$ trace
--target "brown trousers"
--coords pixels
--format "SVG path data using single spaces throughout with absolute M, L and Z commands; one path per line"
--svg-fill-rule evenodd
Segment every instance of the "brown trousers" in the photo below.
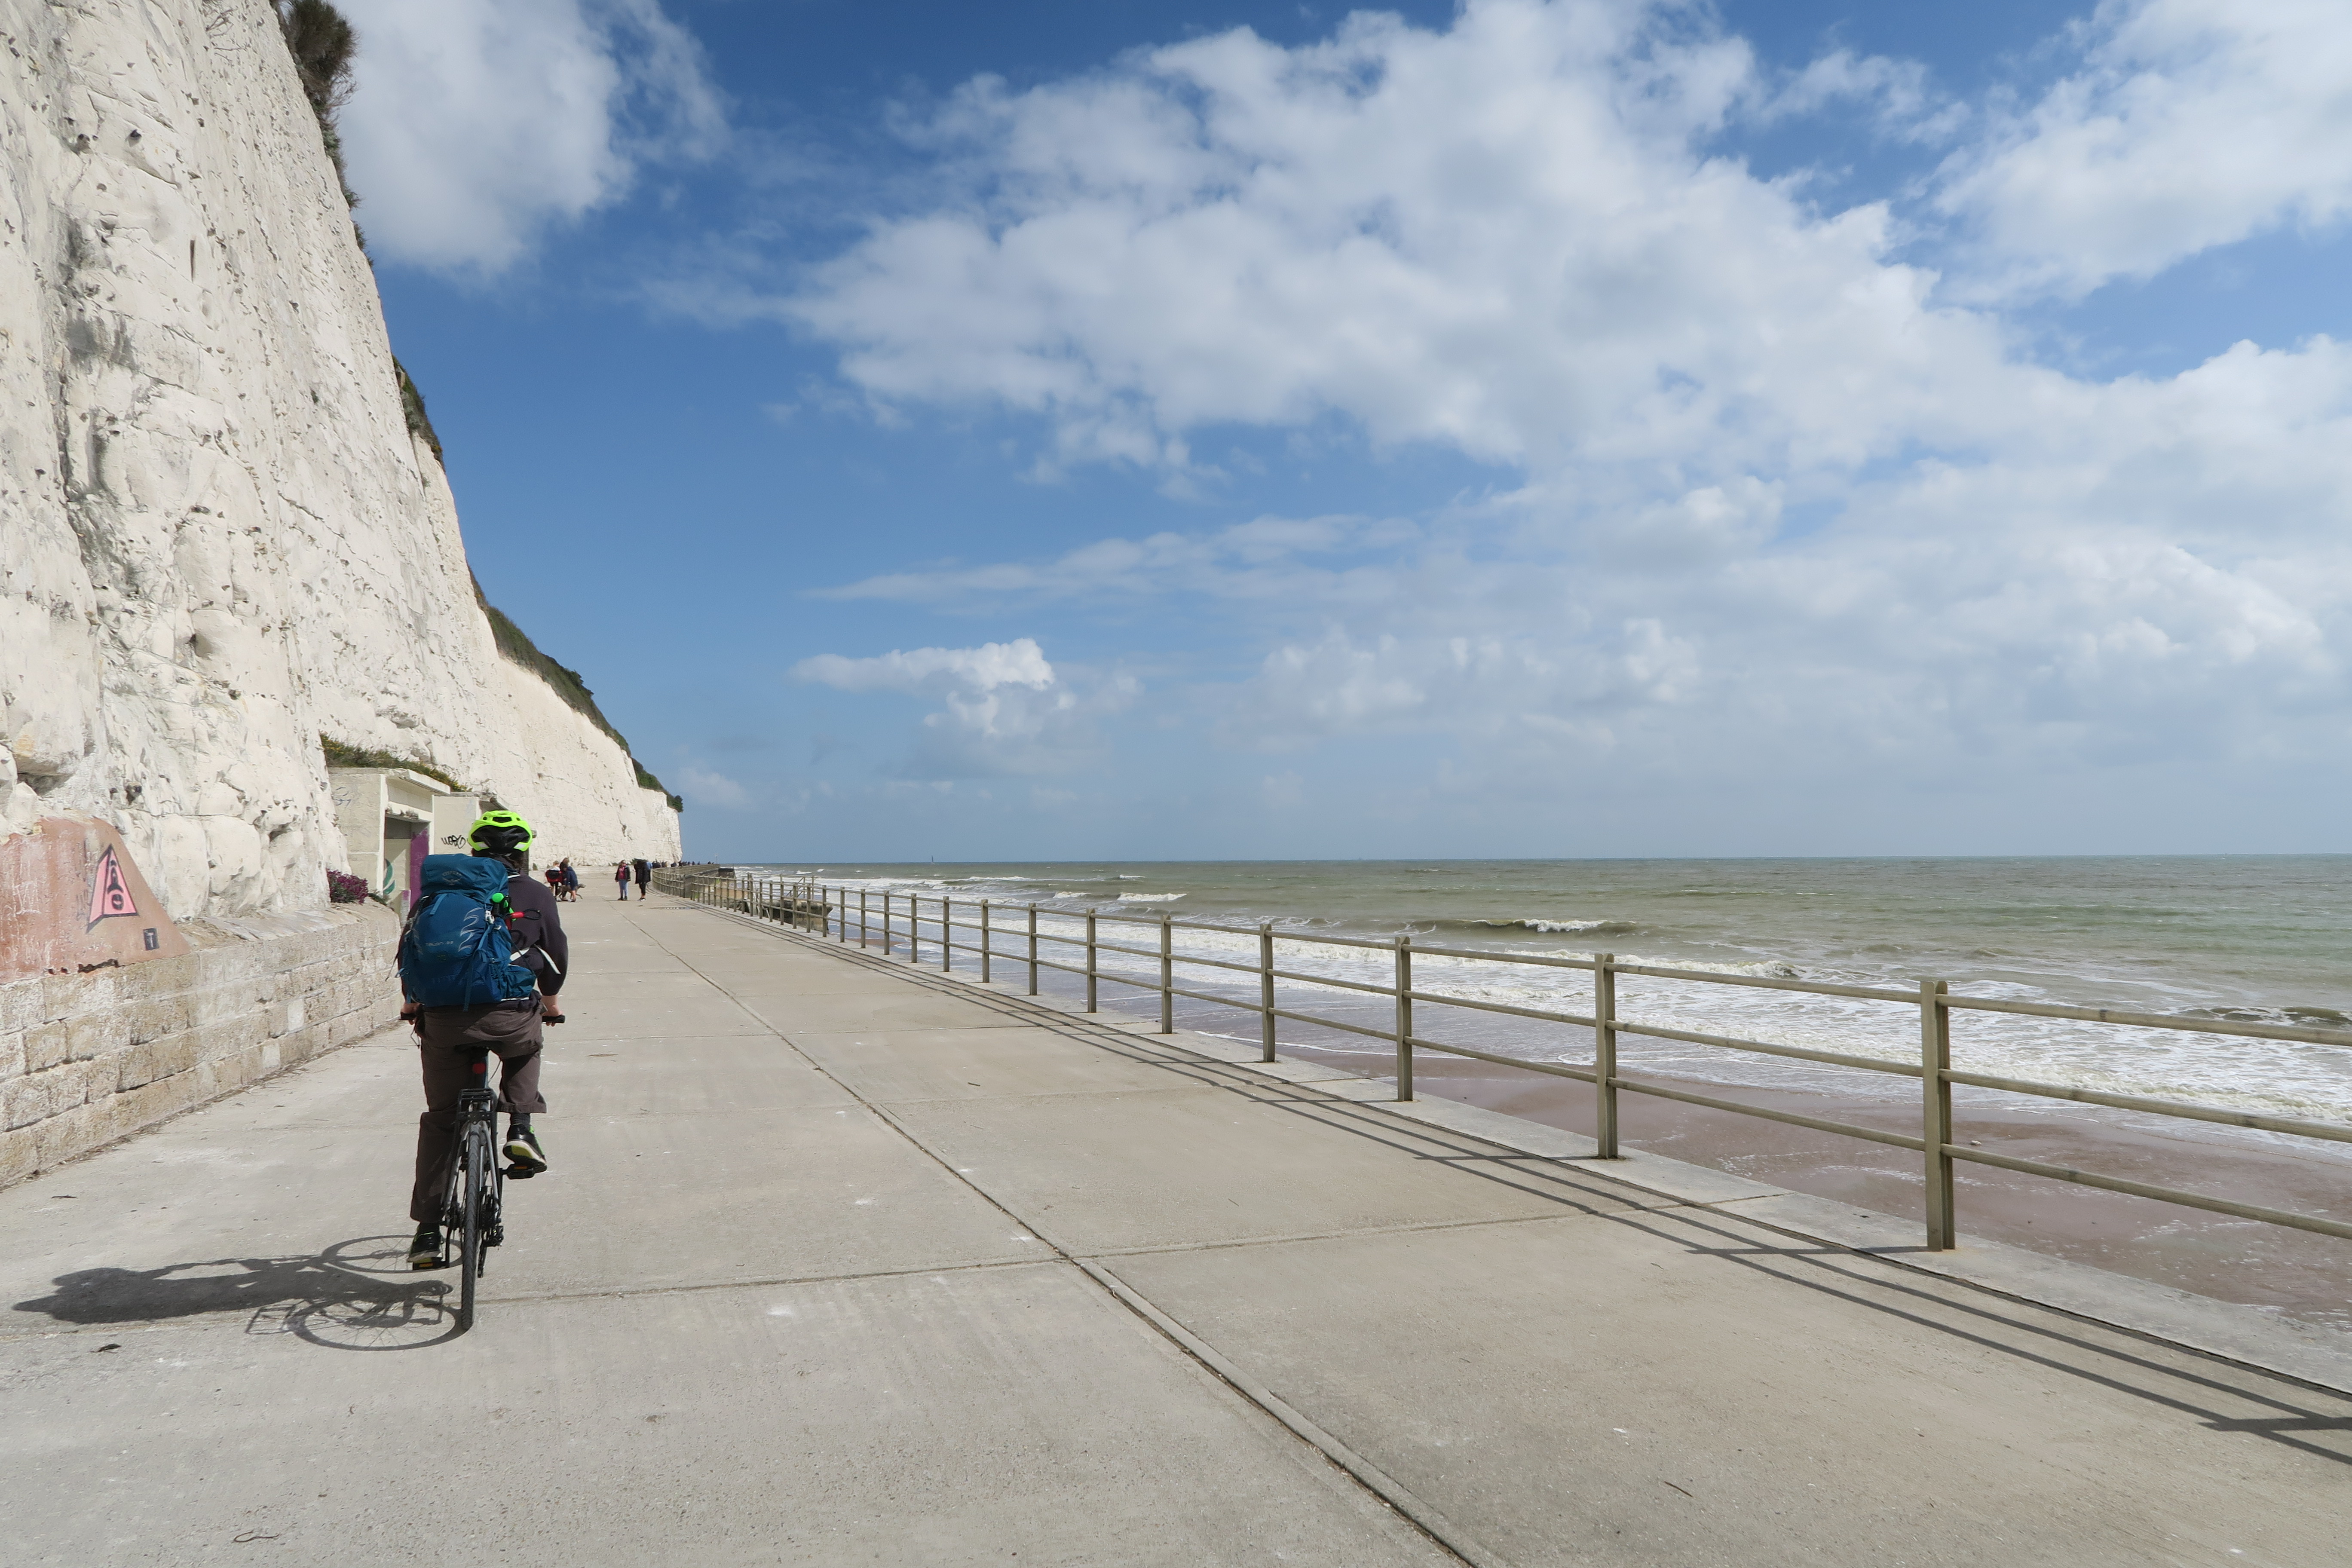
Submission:
M 410 1217 L 418 1224 L 440 1221 L 455 1155 L 457 1102 L 471 1076 L 461 1051 L 487 1047 L 501 1060 L 499 1108 L 511 1114 L 534 1115 L 549 1109 L 539 1089 L 542 1028 L 537 996 L 524 1002 L 468 1008 L 428 1008 L 420 1013 L 419 1045 L 426 1109 L 420 1119 Z

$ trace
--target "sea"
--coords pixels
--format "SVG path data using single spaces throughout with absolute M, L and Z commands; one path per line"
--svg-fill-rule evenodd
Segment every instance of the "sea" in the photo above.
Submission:
M 1276 931 L 1280 967 L 1339 981 L 1388 984 L 1392 952 L 1307 941 L 1330 936 L 1497 954 L 1582 957 L 1597 952 L 1658 967 L 1904 989 L 1941 978 L 1958 994 L 2217 1019 L 2352 1029 L 2352 856 L 774 865 L 742 871 L 816 878 L 878 912 L 880 893 L 918 896 L 929 926 L 943 898 L 969 922 L 986 899 L 993 923 L 1023 931 L 1034 903 L 1047 957 L 1069 959 L 1086 911 L 1097 911 L 1103 942 L 1155 949 L 1165 913 L 1179 956 L 1255 963 L 1255 936 L 1186 930 L 1186 922 Z M 1984 1073 L 2352 1125 L 2352 1048 L 1959 1011 L 1953 1021 L 1954 1066 Z M 1620 1016 L 1690 1030 L 1887 1059 L 1917 1060 L 1916 1005 L 1629 976 L 1620 981 Z M 1764 1055 L 1626 1037 L 1622 1060 L 1691 1080 L 1916 1101 L 1916 1080 Z M 1552 1012 L 1589 1011 L 1589 973 L 1416 953 L 1415 988 Z M 1591 1059 L 1584 1030 L 1423 1004 L 1414 1032 L 1535 1061 Z M 1383 1027 L 1393 1004 L 1339 987 L 1290 984 L 1282 1005 Z M 1179 986 L 1254 1002 L 1255 981 L 1229 970 L 1179 963 Z M 1255 1040 L 1255 1018 L 1213 1004 L 1187 1002 L 1182 1026 Z M 1156 995 L 1110 984 L 1106 1005 L 1156 1009 Z M 1348 1042 L 1284 1025 L 1285 1045 L 1314 1049 Z M 1113 954 L 1104 963 L 1151 978 L 1155 960 Z

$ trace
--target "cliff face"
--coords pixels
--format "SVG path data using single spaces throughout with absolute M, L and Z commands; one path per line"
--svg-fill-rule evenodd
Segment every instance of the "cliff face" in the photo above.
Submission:
M 471 587 L 453 499 L 436 459 L 408 431 L 373 277 L 268 0 L 0 0 L 0 793 L 11 833 L 59 811 L 112 821 L 175 916 L 281 910 L 321 903 L 324 866 L 342 864 L 319 735 L 427 760 L 532 818 L 553 854 L 677 858 L 677 819 L 660 795 L 639 787 L 627 753 L 530 672 L 501 657 Z

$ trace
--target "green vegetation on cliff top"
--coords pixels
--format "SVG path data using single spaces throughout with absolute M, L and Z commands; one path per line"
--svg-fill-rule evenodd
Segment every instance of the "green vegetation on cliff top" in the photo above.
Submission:
M 319 738 L 329 768 L 358 768 L 406 769 L 438 781 L 456 792 L 467 794 L 467 787 L 448 773 L 430 763 L 377 749 L 359 746 L 322 733 Z
M 336 118 L 353 89 L 352 63 L 359 43 L 353 28 L 331 0 L 275 0 L 280 28 L 348 205 L 360 204 L 347 181 Z M 543 654 L 510 618 L 490 605 L 475 579 L 476 600 L 490 624 L 501 654 L 534 673 L 627 753 L 629 744 L 603 714 L 579 674 Z M 406 767 L 462 790 L 454 779 L 432 764 L 320 736 L 330 766 Z M 394 366 L 408 430 L 426 443 L 437 461 L 444 461 L 443 447 L 428 418 L 422 393 L 395 357 Z M 638 785 L 663 794 L 673 810 L 683 810 L 683 801 L 630 753 Z
M 275 0 L 280 28 L 306 99 L 313 111 L 347 206 L 355 209 L 361 201 L 348 181 L 337 118 L 353 90 L 352 63 L 359 42 L 353 28 L 330 0 Z M 394 367 L 407 428 L 428 446 L 437 461 L 446 462 L 442 447 L 431 424 L 421 392 L 395 355 Z M 362 254 L 366 251 L 365 238 L 353 223 Z
M 423 438 L 437 462 L 446 463 L 442 446 L 431 424 L 422 394 L 396 355 L 393 363 L 402 399 L 406 426 L 412 435 Z
M 329 0 L 277 0 L 278 19 L 306 98 L 318 120 L 325 148 L 348 205 L 355 207 L 359 203 L 348 182 L 337 121 L 338 111 L 349 100 L 355 85 L 351 69 L 358 41 L 352 25 Z
M 477 579 L 473 584 L 478 604 L 490 623 L 500 651 L 506 657 L 537 675 L 568 704 L 629 753 L 639 786 L 663 794 L 674 810 L 683 810 L 682 798 L 667 791 L 661 781 L 635 758 L 625 737 L 605 718 L 579 673 L 546 656 L 509 617 L 488 603 Z

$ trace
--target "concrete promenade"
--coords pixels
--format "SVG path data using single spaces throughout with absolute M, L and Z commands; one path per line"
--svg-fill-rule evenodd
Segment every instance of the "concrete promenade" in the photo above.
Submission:
M 1389 1108 L 1381 1087 L 1299 1063 L 1263 1071 L 1223 1043 L 1071 1015 L 971 981 L 914 971 L 660 898 L 567 909 L 578 974 L 548 1056 L 550 1176 L 509 1188 L 509 1227 L 472 1332 L 452 1335 L 443 1277 L 402 1267 L 416 1068 L 404 1033 L 363 1042 L 0 1195 L 0 1562 L 29 1563 L 1097 1564 L 2343 1564 L 2352 1554 L 2352 1404 L 2327 1345 L 2116 1281 L 2116 1320 L 2177 1314 L 2186 1338 L 2301 1373 L 2302 1382 L 2095 1322 L 2105 1277 L 1963 1252 L 1944 1274 L 1832 1243 L 1821 1205 L 1665 1162 L 1579 1160 L 1572 1137 L 1441 1102 Z

